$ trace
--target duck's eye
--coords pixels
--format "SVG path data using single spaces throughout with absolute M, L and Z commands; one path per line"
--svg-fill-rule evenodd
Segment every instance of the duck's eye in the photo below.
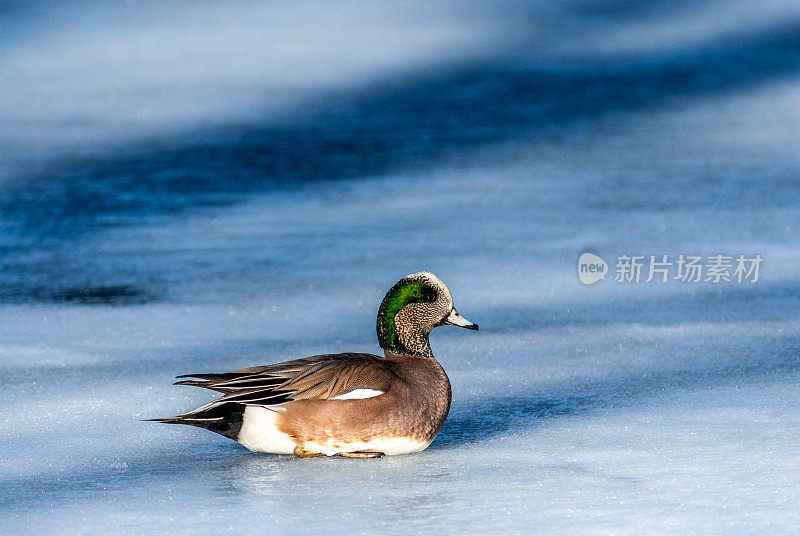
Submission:
M 422 295 L 423 301 L 428 302 L 435 302 L 436 298 L 436 296 L 435 292 L 431 289 L 427 289 L 423 290 Z

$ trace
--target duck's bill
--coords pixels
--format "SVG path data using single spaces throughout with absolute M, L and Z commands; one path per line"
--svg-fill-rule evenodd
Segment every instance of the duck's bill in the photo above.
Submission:
M 456 326 L 477 331 L 480 327 L 476 324 L 471 322 L 459 314 L 457 310 L 454 308 L 443 322 L 444 324 Z

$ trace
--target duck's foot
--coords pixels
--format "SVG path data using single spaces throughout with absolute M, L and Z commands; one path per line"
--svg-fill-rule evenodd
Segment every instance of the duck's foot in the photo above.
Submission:
M 352 458 L 379 458 L 385 455 L 381 452 L 359 451 L 353 452 L 343 452 L 336 454 L 336 456 Z
M 325 456 L 321 453 L 313 452 L 309 451 L 303 448 L 302 445 L 299 444 L 295 446 L 293 451 L 294 455 L 300 458 L 307 458 Z

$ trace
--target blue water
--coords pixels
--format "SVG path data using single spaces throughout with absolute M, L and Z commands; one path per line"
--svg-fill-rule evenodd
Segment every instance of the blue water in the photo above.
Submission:
M 266 530 L 278 534 L 452 532 L 785 534 L 800 525 L 799 303 L 800 263 L 800 11 L 792 4 L 579 2 L 558 3 L 474 3 L 358 5 L 240 3 L 232 6 L 145 3 L 129 5 L 3 3 L 0 7 L 0 72 L 17 74 L 0 79 L 0 393 L 4 413 L 0 455 L 0 525 L 3 533 L 221 533 Z M 403 274 L 430 269 L 449 284 L 460 312 L 482 326 L 478 334 L 443 328 L 434 333 L 431 346 L 453 382 L 454 404 L 441 435 L 424 453 L 376 460 L 300 459 L 252 453 L 212 433 L 140 421 L 183 411 L 209 399 L 206 393 L 170 384 L 177 373 L 226 370 L 326 352 L 375 351 L 374 318 L 382 294 Z M 577 258 L 588 250 L 612 264 L 619 255 L 762 255 L 758 282 L 578 283 Z

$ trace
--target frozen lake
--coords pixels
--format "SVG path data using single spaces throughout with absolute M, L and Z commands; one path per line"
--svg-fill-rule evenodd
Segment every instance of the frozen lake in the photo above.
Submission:
M 4 408 L 0 458 L 0 534 L 242 534 L 448 534 L 789 534 L 800 524 L 800 7 L 782 2 L 635 3 L 571 2 L 361 5 L 239 3 L 233 6 L 146 3 L 104 8 L 90 1 L 63 7 L 13 2 L 0 4 L 0 73 L 0 119 L 0 402 Z M 454 386 L 452 411 L 438 439 L 423 453 L 375 460 L 307 459 L 254 453 L 207 431 L 140 421 L 179 413 L 211 399 L 210 392 L 170 385 L 176 374 L 220 371 L 340 350 L 377 352 L 374 319 L 382 295 L 402 275 L 431 270 L 450 286 L 458 309 L 482 331 L 437 329 L 430 343 Z M 670 282 L 616 283 L 613 272 L 620 255 L 717 256 L 763 257 L 757 282 Z M 610 277 L 589 287 L 578 282 L 577 257 L 587 250 L 610 262 Z

